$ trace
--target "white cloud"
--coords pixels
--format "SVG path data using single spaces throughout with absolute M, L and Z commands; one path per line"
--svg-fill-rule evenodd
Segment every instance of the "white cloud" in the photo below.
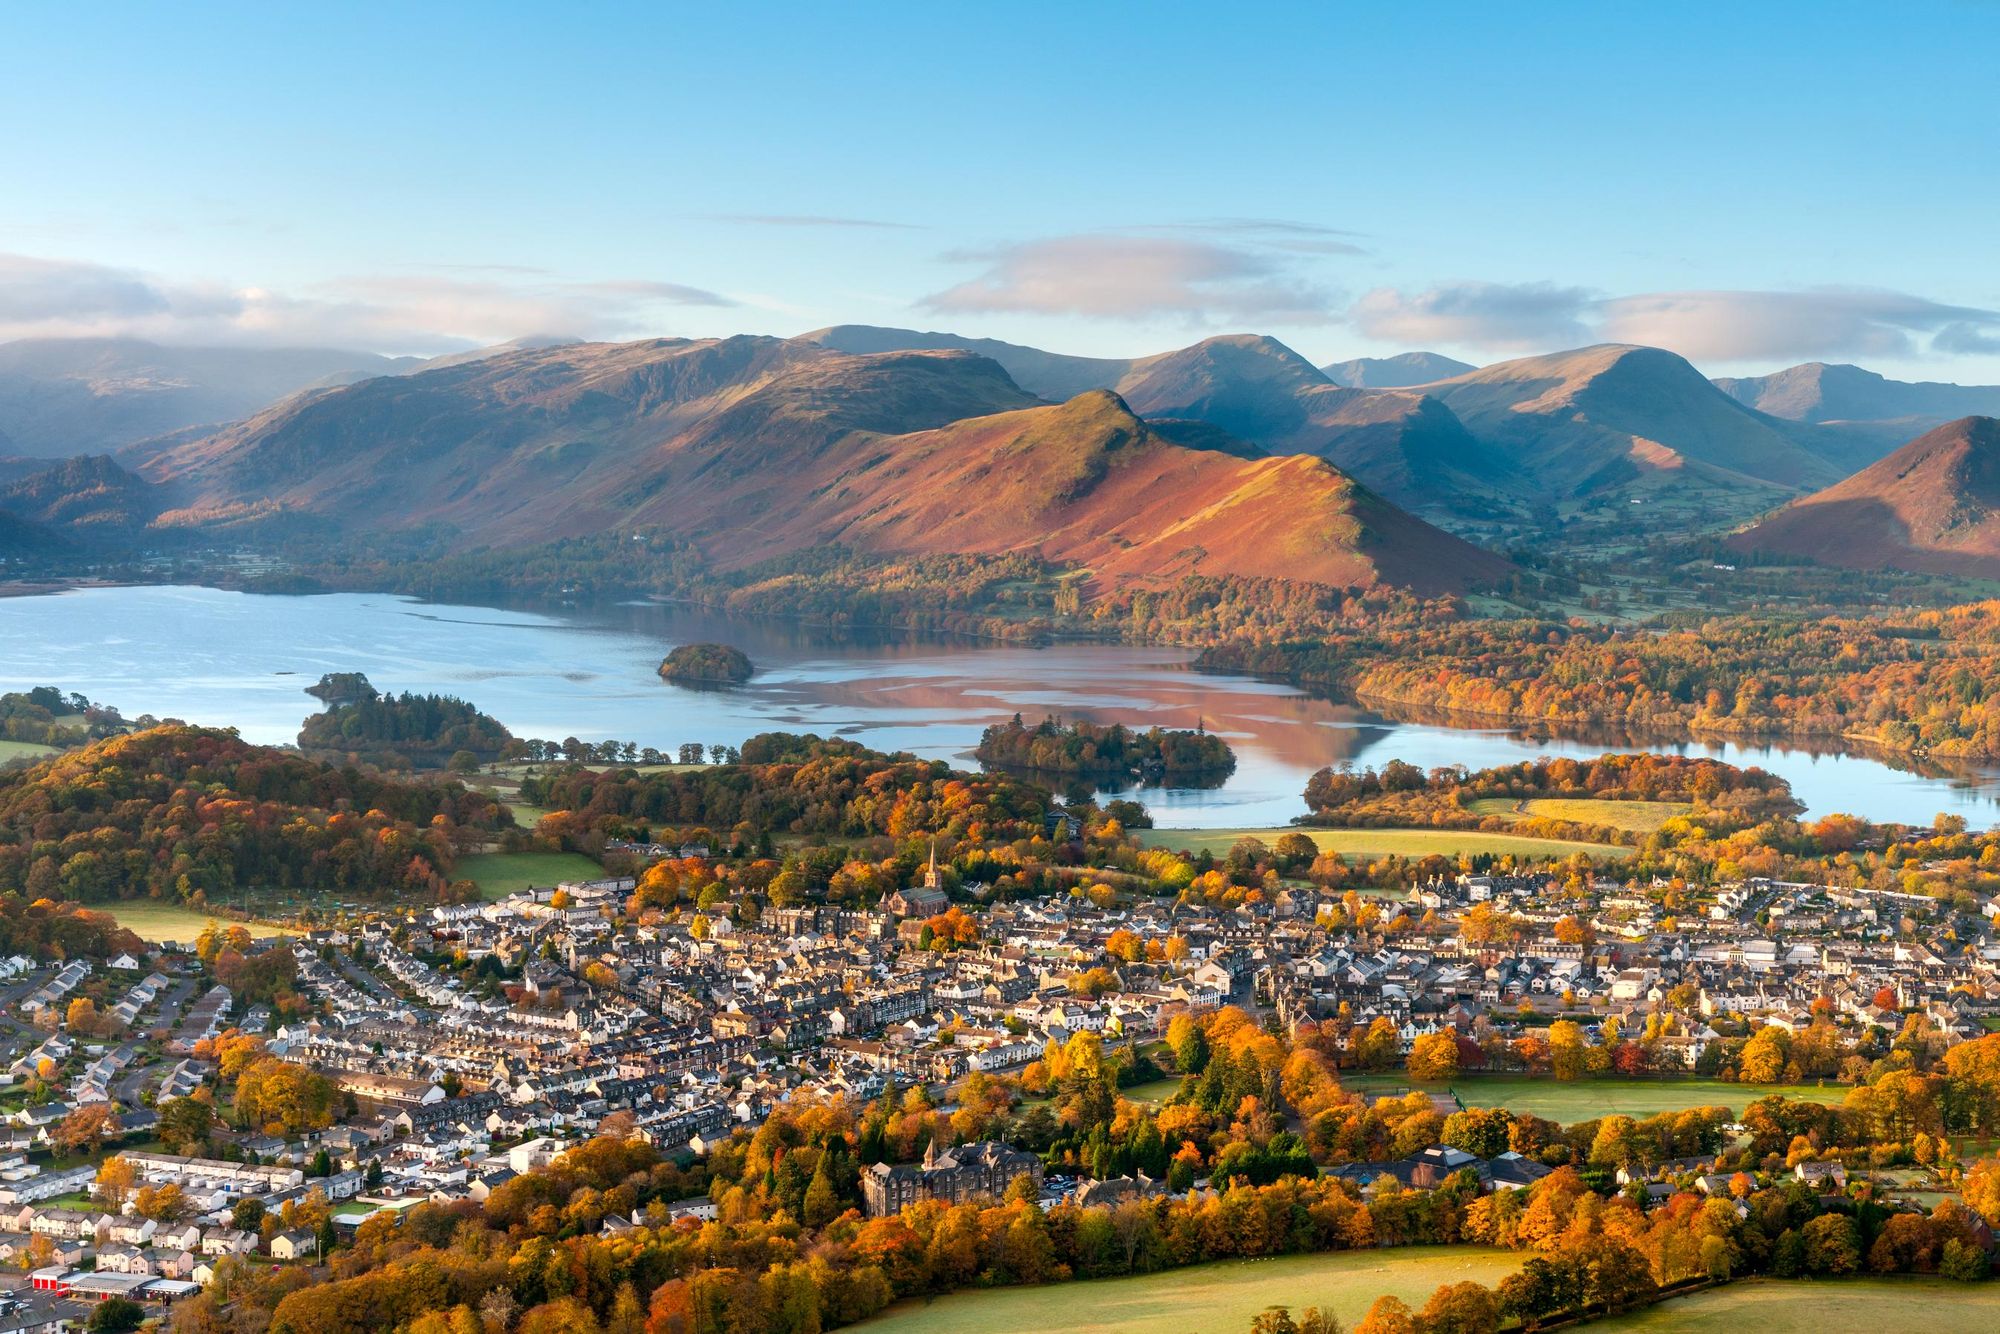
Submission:
M 1323 324 L 1333 320 L 1333 297 L 1297 276 L 1283 260 L 1237 247 L 1178 237 L 1084 234 L 1048 238 L 989 250 L 954 253 L 946 259 L 986 264 L 983 274 L 923 299 L 922 306 L 939 313 L 1022 313 L 1112 319 L 1178 318 L 1197 323 Z
M 1585 289 L 1547 284 L 1504 284 L 1454 281 L 1412 294 L 1385 287 L 1365 293 L 1349 310 L 1348 316 L 1367 337 L 1412 346 L 1445 345 L 1507 351 L 1545 350 L 1591 340 L 1583 317 L 1591 296 Z
M 1946 304 L 1895 291 L 1834 287 L 1791 291 L 1693 290 L 1606 297 L 1581 288 L 1542 284 L 1455 282 L 1412 294 L 1384 288 L 1363 295 L 1348 315 L 1369 337 L 1410 345 L 1444 345 L 1495 351 L 1546 350 L 1592 342 L 1634 343 L 1662 347 L 1699 362 L 1770 362 L 1852 357 L 1903 358 L 1923 352 L 1958 356 L 2000 350 L 2000 312 Z
M 416 353 L 451 350 L 541 333 L 630 338 L 658 330 L 672 307 L 737 305 L 731 298 L 703 289 L 645 278 L 567 283 L 527 269 L 490 266 L 444 272 L 356 276 L 313 285 L 299 294 L 216 283 L 171 283 L 142 273 L 84 262 L 0 254 L 0 340 L 34 337 L 129 336 L 187 345 L 321 345 Z

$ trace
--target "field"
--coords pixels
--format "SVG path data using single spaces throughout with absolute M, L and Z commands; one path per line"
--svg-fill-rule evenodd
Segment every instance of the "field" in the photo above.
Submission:
M 1180 1091 L 1181 1080 L 1176 1077 L 1148 1081 L 1118 1090 L 1119 1095 L 1136 1104 L 1155 1106 L 1160 1105 Z
M 1220 857 L 1240 838 L 1251 835 L 1269 844 L 1289 833 L 1303 833 L 1313 838 L 1322 851 L 1335 851 L 1350 859 L 1365 855 L 1398 855 L 1415 859 L 1435 853 L 1453 857 L 1463 853 L 1538 858 L 1562 858 L 1580 852 L 1595 857 L 1630 857 L 1632 848 L 1477 831 L 1414 829 L 1318 829 L 1278 827 L 1241 829 L 1144 829 L 1135 831 L 1144 846 L 1194 852 L 1206 850 Z
M 0 763 L 21 758 L 36 760 L 59 753 L 57 748 L 30 742 L 0 739 Z
M 1768 1086 L 1699 1078 L 1671 1079 L 1597 1079 L 1564 1083 L 1547 1076 L 1467 1074 L 1447 1085 L 1413 1085 L 1401 1075 L 1348 1074 L 1341 1079 L 1344 1089 L 1370 1096 L 1382 1096 L 1413 1087 L 1432 1093 L 1454 1092 L 1468 1106 L 1499 1107 L 1568 1124 L 1618 1113 L 1638 1117 L 1702 1106 L 1727 1106 L 1740 1115 L 1750 1102 L 1774 1093 L 1798 1100 L 1832 1104 L 1843 1100 L 1848 1090 L 1838 1086 Z
M 604 876 L 603 867 L 581 854 L 518 852 L 477 854 L 459 859 L 453 875 L 477 882 L 484 899 L 496 900 L 531 887 L 552 887 L 562 882 L 598 879 Z
M 1520 818 L 1534 817 L 1603 826 L 1644 834 L 1655 832 L 1669 820 L 1693 810 L 1691 803 L 1644 801 L 1627 801 L 1584 798 L 1534 798 L 1519 800 L 1504 798 L 1486 798 L 1471 803 L 1470 808 L 1478 814 Z
M 1920 1330 L 1927 1334 L 1980 1334 L 2000 1328 L 2000 1285 L 1955 1283 L 1933 1278 L 1870 1277 L 1833 1280 L 1746 1280 L 1589 1325 L 1589 1330 L 1617 1334 L 1627 1331 L 1673 1331 L 1677 1334 L 1730 1334 L 1752 1328 L 1763 1334 L 1819 1334 L 1832 1328 L 1890 1332 Z
M 225 926 L 243 926 L 256 938 L 275 936 L 287 928 L 278 924 L 253 921 L 247 922 L 153 901 L 130 901 L 88 906 L 112 914 L 121 925 L 133 931 L 143 939 L 155 941 L 188 942 L 196 939 L 209 921 L 214 920 Z
M 1353 1328 L 1376 1297 L 1390 1292 L 1419 1307 L 1441 1283 L 1472 1280 L 1492 1285 L 1519 1267 L 1522 1256 L 1504 1251 L 1457 1246 L 1350 1252 L 1215 1263 L 1145 1276 L 955 1293 L 925 1303 L 906 1302 L 857 1327 L 883 1334 L 990 1334 L 994 1331 L 1061 1330 L 1077 1334 L 1189 1334 L 1193 1331 L 1244 1331 L 1259 1312 L 1272 1305 L 1289 1305 L 1295 1313 L 1312 1304 L 1335 1313 L 1343 1328 Z

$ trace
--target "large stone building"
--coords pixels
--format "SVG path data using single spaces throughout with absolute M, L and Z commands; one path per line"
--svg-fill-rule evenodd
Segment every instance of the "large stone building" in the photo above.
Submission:
M 1038 1157 L 997 1141 L 986 1141 L 940 1150 L 933 1143 L 920 1166 L 875 1164 L 864 1173 L 861 1182 L 869 1215 L 886 1216 L 916 1202 L 934 1199 L 954 1204 L 975 1199 L 999 1199 L 1017 1176 L 1028 1175 L 1039 1188 L 1043 1169 Z

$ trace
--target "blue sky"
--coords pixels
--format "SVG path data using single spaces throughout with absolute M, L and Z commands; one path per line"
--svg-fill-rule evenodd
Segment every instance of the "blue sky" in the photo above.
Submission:
M 0 32 L 0 337 L 116 331 L 187 341 L 314 342 L 420 352 L 542 331 L 608 337 L 797 331 L 839 321 L 938 327 L 1082 353 L 1135 355 L 1228 329 L 1272 332 L 1317 361 L 1427 346 L 1477 361 L 1613 338 L 1663 343 L 1717 372 L 1849 359 L 1902 375 L 2000 383 L 2000 121 L 1990 100 L 2000 4 L 1970 1 L 1919 5 L 1269 5 L 1234 13 L 1180 4 L 591 6 L 566 15 L 527 5 L 373 7 L 11 6 Z

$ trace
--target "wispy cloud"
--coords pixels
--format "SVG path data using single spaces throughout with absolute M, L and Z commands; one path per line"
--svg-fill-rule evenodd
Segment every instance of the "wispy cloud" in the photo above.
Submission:
M 1349 310 L 1348 317 L 1364 335 L 1378 340 L 1417 346 L 1445 345 L 1496 350 L 1543 349 L 1589 341 L 1590 335 L 1584 318 L 1592 297 L 1586 289 L 1545 284 L 1516 285 L 1457 281 L 1410 294 L 1386 287 L 1363 294 Z
M 883 230 L 924 230 L 919 225 L 887 220 L 808 214 L 707 214 L 702 216 L 707 220 L 742 225 L 793 228 L 864 229 Z
M 1500 284 L 1468 281 L 1442 284 L 1415 293 L 1386 288 L 1365 293 L 1347 312 L 1356 327 L 1372 338 L 1409 345 L 1443 345 L 1494 351 L 1539 350 L 1602 341 L 1657 345 L 1698 361 L 1741 363 L 1840 357 L 1906 357 L 1919 354 L 1960 355 L 2000 351 L 2000 311 L 1948 304 L 1891 290 L 1830 287 L 1799 290 L 1690 290 L 1608 296 L 1583 288 L 1544 284 Z
M 442 351 L 534 334 L 630 337 L 658 331 L 677 307 L 732 307 L 739 302 L 704 288 L 645 278 L 570 282 L 507 266 L 470 266 L 426 272 L 358 275 L 320 283 L 294 293 L 260 287 L 166 281 L 140 272 L 91 263 L 0 254 L 0 340 L 28 337 L 131 336 L 182 344 L 326 345 L 412 352 Z
M 1335 296 L 1300 276 L 1280 257 L 1206 240 L 1170 236 L 1084 233 L 946 255 L 947 260 L 986 266 L 978 276 L 924 298 L 920 304 L 930 311 L 953 314 L 1010 312 L 1112 319 L 1174 318 L 1197 324 L 1221 321 L 1300 325 L 1328 323 L 1334 316 Z
M 1240 243 L 1247 243 L 1304 254 L 1339 255 L 1363 255 L 1369 252 L 1354 241 L 1361 233 L 1321 225 L 1290 220 L 1261 218 L 1215 218 L 1187 222 L 1142 224 L 1128 230 L 1165 232 L 1212 237 Z

